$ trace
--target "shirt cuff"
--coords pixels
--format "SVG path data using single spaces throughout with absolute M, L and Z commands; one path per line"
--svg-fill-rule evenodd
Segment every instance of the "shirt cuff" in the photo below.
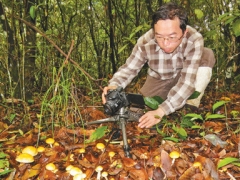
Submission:
M 159 109 L 160 108 L 164 111 L 165 115 L 168 115 L 174 112 L 175 112 L 175 108 L 171 105 L 169 101 L 165 100 L 167 101 L 165 101 L 161 104 L 159 105 Z

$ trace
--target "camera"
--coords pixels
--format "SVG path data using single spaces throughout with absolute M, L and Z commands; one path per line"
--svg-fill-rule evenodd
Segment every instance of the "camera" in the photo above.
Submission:
M 129 105 L 129 102 L 125 93 L 124 91 L 123 93 L 123 88 L 119 86 L 118 88 L 113 90 L 109 90 L 106 96 L 106 103 L 104 105 L 104 113 L 111 116 L 114 115 L 115 115 L 116 112 L 123 107 L 125 107 Z

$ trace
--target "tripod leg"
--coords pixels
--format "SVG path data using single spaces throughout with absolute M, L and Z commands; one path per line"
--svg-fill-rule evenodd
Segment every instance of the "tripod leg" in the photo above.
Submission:
M 120 118 L 121 127 L 122 131 L 123 141 L 123 147 L 125 154 L 126 157 L 131 158 L 132 157 L 129 151 L 130 151 L 130 146 L 128 145 L 126 131 L 125 123 L 126 123 L 124 118 Z
M 85 125 L 99 124 L 109 122 L 113 122 L 117 121 L 117 118 L 115 117 L 109 117 L 111 118 L 107 118 L 94 121 L 88 122 L 85 123 Z

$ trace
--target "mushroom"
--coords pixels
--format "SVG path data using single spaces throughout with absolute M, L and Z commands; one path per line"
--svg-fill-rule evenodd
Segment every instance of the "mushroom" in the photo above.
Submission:
M 108 173 L 105 171 L 103 172 L 102 173 L 102 177 L 106 178 L 104 179 L 107 180 L 108 180 L 107 175 L 108 177 Z
M 69 165 L 66 167 L 66 171 L 69 172 L 70 172 L 70 170 L 75 166 Z
M 16 157 L 16 161 L 22 163 L 32 163 L 34 160 L 33 156 L 29 154 L 26 153 L 22 153 Z
M 84 155 L 85 151 L 86 153 L 85 148 L 80 148 L 78 151 L 78 153 L 80 153 L 83 159 Z
M 54 173 L 58 170 L 55 165 L 56 164 L 50 163 L 48 163 L 45 168 L 50 171 L 54 172 Z
M 223 167 L 221 171 L 225 172 L 230 178 L 232 180 L 236 180 L 234 176 L 233 178 L 233 175 L 229 172 L 228 171 L 226 167 Z
M 22 151 L 23 154 L 29 154 L 33 156 L 36 156 L 38 153 L 37 148 L 36 148 L 33 146 L 26 146 Z
M 108 153 L 108 154 L 110 158 L 110 162 L 112 162 L 112 158 L 115 156 L 115 152 L 111 151 Z
M 96 148 L 102 151 L 103 153 L 105 149 L 105 145 L 102 143 L 97 143 Z
M 174 164 L 175 160 L 176 159 L 180 157 L 180 153 L 177 151 L 172 151 L 169 155 L 172 159 L 172 166 Z
M 103 169 L 103 167 L 99 165 L 100 166 L 97 166 L 95 170 L 98 174 L 97 175 L 97 180 L 100 180 L 101 176 L 101 172 Z
M 53 146 L 56 147 L 56 146 L 60 146 L 61 145 L 57 142 L 54 142 Z
M 51 149 L 55 141 L 53 138 L 48 138 L 48 140 L 47 138 L 45 142 L 50 145 Z
M 86 175 L 85 173 L 80 173 L 82 174 L 76 174 L 73 178 L 73 180 L 85 180 L 83 179 L 87 176 Z
M 193 166 L 200 169 L 201 173 L 202 171 L 202 164 L 199 162 L 197 161 L 193 163 Z
M 71 162 L 74 161 L 74 154 L 70 154 L 70 156 L 69 157 Z
M 36 149 L 38 150 L 36 151 L 41 153 L 45 151 L 45 148 L 42 146 L 40 146 Z
M 69 172 L 72 176 L 75 176 L 77 174 L 82 174 L 82 172 L 80 168 L 76 167 L 72 167 Z

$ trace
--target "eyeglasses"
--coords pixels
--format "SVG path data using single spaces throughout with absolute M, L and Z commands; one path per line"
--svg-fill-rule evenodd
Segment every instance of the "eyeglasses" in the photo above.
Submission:
M 185 35 L 183 34 L 180 38 L 176 37 L 155 37 L 155 41 L 163 43 L 166 39 L 169 43 L 175 43 L 181 39 L 183 39 L 181 38 Z

